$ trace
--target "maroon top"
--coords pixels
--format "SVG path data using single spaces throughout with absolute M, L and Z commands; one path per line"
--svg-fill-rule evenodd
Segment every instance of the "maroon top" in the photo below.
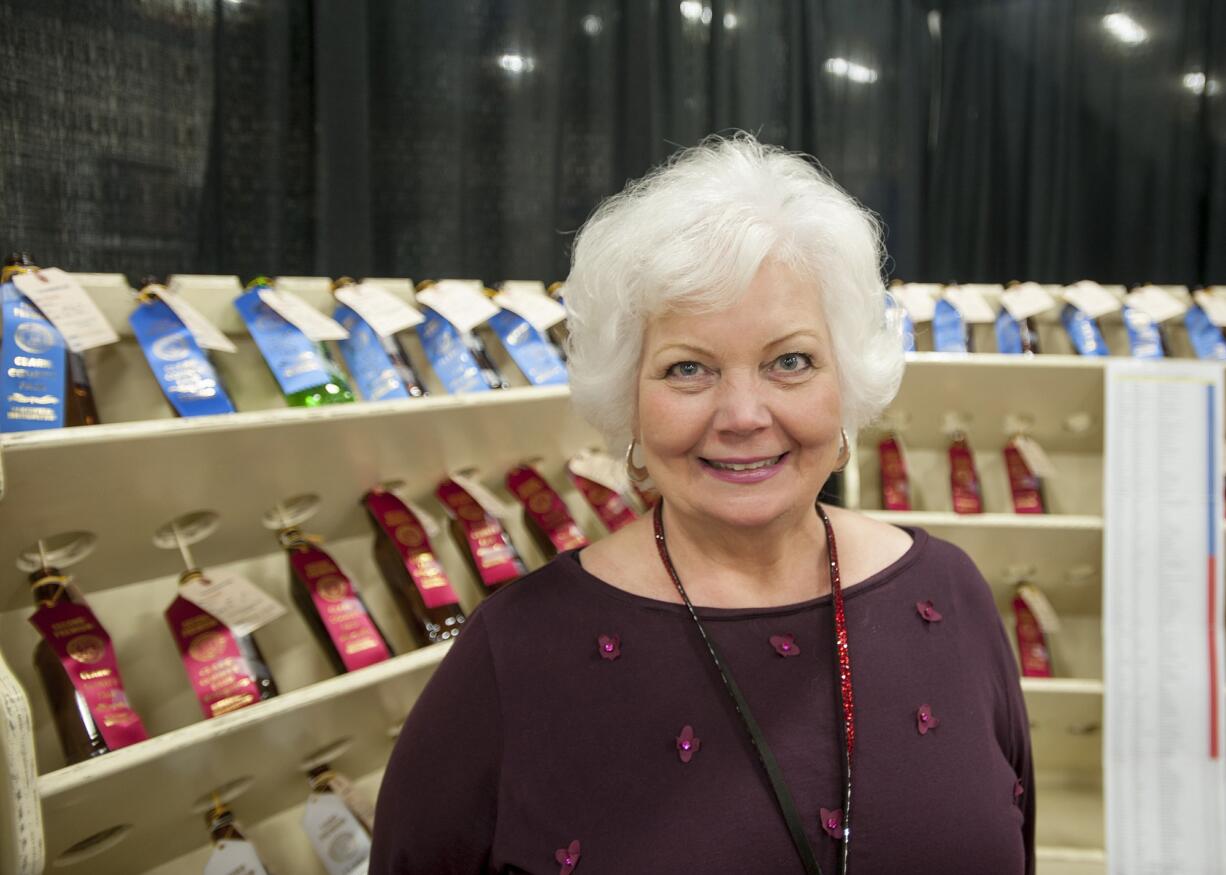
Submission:
M 481 604 L 419 698 L 394 749 L 380 793 L 369 875 L 473 875 L 486 872 L 540 875 L 717 872 L 804 873 L 759 760 L 684 606 L 625 593 L 586 572 L 570 551 Z M 896 563 L 845 591 L 857 721 L 850 873 L 929 872 L 1007 875 L 1034 872 L 1034 789 L 1028 724 L 1016 665 L 989 588 L 961 549 L 911 529 L 913 544 Z M 823 827 L 820 811 L 841 809 L 841 776 L 830 596 L 772 609 L 697 609 L 774 751 L 825 875 L 836 874 L 836 842 Z

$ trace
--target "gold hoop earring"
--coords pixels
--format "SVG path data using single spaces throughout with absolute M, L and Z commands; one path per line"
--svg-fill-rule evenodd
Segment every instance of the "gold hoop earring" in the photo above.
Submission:
M 851 450 L 848 436 L 846 430 L 841 428 L 840 430 L 842 438 L 842 447 L 838 458 L 840 460 L 834 469 L 834 472 L 842 472 L 846 467 L 850 461 L 851 455 Z
M 638 441 L 635 437 L 630 443 L 627 449 L 625 460 L 627 474 L 631 481 L 638 483 L 643 483 L 648 479 L 649 475 L 648 470 L 643 466 L 636 466 L 633 462 L 633 453 Z

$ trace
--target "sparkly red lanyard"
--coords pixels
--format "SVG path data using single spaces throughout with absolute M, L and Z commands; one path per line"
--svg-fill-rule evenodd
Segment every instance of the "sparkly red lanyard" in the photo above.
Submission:
M 664 501 L 656 503 L 654 515 L 654 533 L 661 559 L 690 614 L 759 756 L 800 857 L 809 875 L 821 875 L 821 870 L 774 756 L 733 678 L 724 666 L 713 641 L 709 637 L 692 604 L 671 561 L 666 544 L 662 515 Z M 841 714 L 840 733 L 842 737 L 843 807 L 842 825 L 843 835 L 840 852 L 839 873 L 847 875 L 850 838 L 851 788 L 851 768 L 855 737 L 854 704 L 848 638 L 834 532 L 824 508 L 817 502 L 816 509 L 824 525 L 828 547 L 833 609 L 835 651 L 839 677 L 838 701 Z

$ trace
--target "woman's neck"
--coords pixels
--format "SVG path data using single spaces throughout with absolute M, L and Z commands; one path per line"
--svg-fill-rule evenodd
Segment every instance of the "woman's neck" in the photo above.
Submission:
M 826 569 L 827 548 L 824 526 L 812 505 L 805 505 L 762 526 L 749 527 L 726 525 L 705 516 L 690 515 L 673 503 L 664 506 L 663 521 L 669 556 L 692 602 L 699 606 L 736 608 L 777 606 L 808 600 L 829 592 L 829 576 Z

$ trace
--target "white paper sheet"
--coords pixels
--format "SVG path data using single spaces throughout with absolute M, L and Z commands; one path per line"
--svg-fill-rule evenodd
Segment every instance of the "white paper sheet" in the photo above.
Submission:
M 1105 727 L 1104 745 L 1107 860 L 1110 873 L 1190 873 L 1224 875 L 1226 866 L 1226 752 L 1223 748 L 1222 514 L 1223 372 L 1220 366 L 1188 362 L 1112 361 L 1107 368 L 1103 631 L 1104 635 Z

